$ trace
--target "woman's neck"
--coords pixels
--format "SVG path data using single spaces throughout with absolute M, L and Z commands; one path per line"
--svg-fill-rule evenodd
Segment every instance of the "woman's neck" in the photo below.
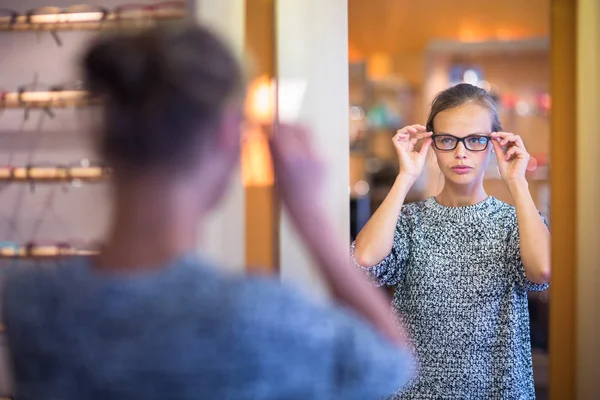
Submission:
M 111 228 L 107 236 L 100 254 L 94 261 L 95 268 L 103 270 L 114 271 L 150 270 L 162 268 L 170 261 L 194 250 L 198 244 L 197 235 L 201 214 L 189 193 L 183 193 L 186 189 L 169 188 L 154 186 L 137 186 L 117 191 Z
M 447 182 L 441 192 L 436 197 L 437 202 L 448 207 L 461 207 L 473 205 L 484 201 L 488 196 L 484 188 L 482 183 L 478 183 L 471 186 L 465 185 L 456 185 Z

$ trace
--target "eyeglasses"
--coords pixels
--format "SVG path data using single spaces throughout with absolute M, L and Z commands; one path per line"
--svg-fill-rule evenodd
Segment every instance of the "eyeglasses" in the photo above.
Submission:
M 461 138 L 447 134 L 434 134 L 432 136 L 434 145 L 438 150 L 445 151 L 451 151 L 457 148 L 459 142 L 462 142 L 467 150 L 477 152 L 486 150 L 487 146 L 491 139 L 489 136 L 477 135 L 471 135 Z
M 18 106 L 24 110 L 24 121 L 28 120 L 31 109 L 42 109 L 51 119 L 55 116 L 52 108 L 64 108 L 70 106 L 85 106 L 93 104 L 95 99 L 91 98 L 81 80 L 66 84 L 54 85 L 47 85 L 39 83 L 36 75 L 32 83 L 19 86 L 16 95 L 16 102 Z M 7 98 L 13 94 L 5 93 L 0 99 L 0 106 L 5 109 L 8 103 Z
M 10 30 L 16 22 L 20 14 L 16 11 L 11 9 L 0 9 L 0 23 L 3 23 L 7 25 Z
M 51 25 L 65 23 L 72 23 L 90 21 L 100 21 L 106 18 L 109 13 L 109 10 L 101 6 L 87 5 L 82 4 L 80 5 L 74 5 L 64 8 L 49 6 L 41 7 L 30 10 L 26 13 L 28 23 L 40 25 L 46 24 Z
M 9 92 L 8 91 L 0 90 L 0 115 L 2 115 L 7 106 L 7 98 L 9 94 Z
M 50 107 L 55 100 L 57 91 L 50 86 L 44 87 L 44 85 L 39 85 L 36 80 L 35 83 L 19 86 L 17 90 L 18 96 L 18 104 L 24 111 L 24 119 L 25 121 L 29 119 L 30 111 L 31 108 L 41 108 L 50 118 L 54 118 L 54 113 Z M 36 93 L 35 100 L 32 98 L 31 93 Z
M 130 18 L 165 18 L 173 15 L 177 17 L 183 17 L 186 15 L 181 13 L 185 11 L 187 5 L 185 1 L 165 1 L 153 4 L 140 4 L 134 3 L 126 4 L 116 7 L 113 11 L 117 19 Z

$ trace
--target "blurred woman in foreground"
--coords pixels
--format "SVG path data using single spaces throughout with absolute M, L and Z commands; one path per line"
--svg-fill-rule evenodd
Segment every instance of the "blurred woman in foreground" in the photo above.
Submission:
M 223 198 L 240 157 L 243 81 L 239 65 L 221 41 L 200 26 L 170 28 L 156 28 L 139 33 L 99 39 L 88 48 L 82 65 L 93 94 L 103 98 L 105 106 L 98 137 L 98 152 L 114 169 L 114 200 L 111 227 L 100 256 L 69 260 L 59 268 L 18 269 L 6 281 L 3 306 L 19 399 L 255 399 L 374 399 L 392 393 L 409 380 L 413 361 L 389 313 L 385 299 L 350 267 L 345 238 L 337 237 L 318 201 L 323 172 L 312 150 L 308 133 L 294 126 L 280 126 L 271 147 L 283 202 L 330 285 L 339 306 L 318 306 L 273 280 L 255 277 L 230 276 L 195 254 L 198 227 Z

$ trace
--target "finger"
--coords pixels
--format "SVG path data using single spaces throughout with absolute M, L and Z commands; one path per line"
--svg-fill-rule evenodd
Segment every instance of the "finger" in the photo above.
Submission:
M 426 130 L 426 128 L 422 126 L 418 125 L 420 126 L 409 126 L 407 130 L 412 134 L 416 134 L 427 131 Z
M 416 125 L 412 125 L 406 126 L 397 131 L 397 133 L 415 133 L 427 131 L 425 126 L 417 124 Z
M 493 132 L 491 135 L 492 138 L 497 140 L 504 146 L 509 143 L 517 143 L 517 142 L 520 138 L 519 136 L 512 133 L 504 132 Z
M 400 136 L 395 138 L 394 137 L 393 143 L 396 148 L 410 149 L 412 146 L 407 136 Z
M 274 134 L 269 136 L 269 145 L 272 158 L 275 164 L 279 165 L 283 160 L 295 157 L 295 154 L 306 152 L 306 150 L 304 150 L 305 144 L 302 143 L 303 139 L 301 137 L 286 126 L 277 126 Z
M 525 146 L 521 136 L 519 135 L 515 135 L 517 145 L 521 148 L 525 150 Z
M 312 143 L 310 135 L 307 129 L 299 125 L 295 125 L 280 123 L 276 124 L 276 130 L 273 136 L 274 143 L 278 146 L 278 149 L 288 152 L 312 152 Z
M 393 138 L 394 141 L 403 140 L 408 140 L 410 136 L 408 133 L 402 132 L 399 131 Z
M 426 156 L 432 144 L 433 140 L 431 138 L 427 138 L 423 143 L 419 152 L 420 155 L 425 156 Z
M 298 125 L 279 124 L 279 132 L 284 134 L 280 136 L 288 141 L 292 144 L 299 146 L 299 150 L 308 151 L 312 150 L 312 143 L 311 136 L 308 130 L 302 126 Z
M 531 157 L 528 162 L 527 167 L 526 167 L 528 172 L 529 171 L 531 172 L 536 170 L 538 166 L 538 162 L 536 158 L 535 157 Z
M 431 132 L 420 132 L 410 137 L 410 140 L 413 145 L 416 145 L 418 141 L 432 136 L 434 134 Z
M 398 130 L 397 129 L 396 135 L 408 134 L 409 132 L 409 126 L 407 126 L 402 128 Z
M 509 136 L 504 138 L 503 138 L 500 143 L 504 146 L 508 145 L 509 143 L 512 145 L 516 145 L 517 139 L 516 140 L 515 136 Z
M 490 136 L 494 138 L 504 138 L 508 136 L 512 136 L 513 134 L 514 133 L 505 132 L 499 131 L 501 132 L 492 132 Z
M 409 127 L 413 129 L 417 132 L 424 132 L 426 131 L 426 127 L 422 125 L 418 124 L 414 124 Z
M 498 140 L 493 140 L 492 143 L 498 162 L 505 159 L 504 158 L 505 154 L 503 149 L 501 145 Z
M 508 150 L 505 155 L 505 160 L 508 161 L 514 158 L 518 158 L 520 156 L 524 155 L 525 153 L 521 148 L 514 146 L 516 147 L 512 147 L 509 149 Z
M 506 138 L 506 143 L 504 144 L 508 144 L 510 148 L 517 147 L 521 149 L 526 153 L 527 153 L 524 143 L 522 139 L 519 135 L 513 135 L 513 136 Z

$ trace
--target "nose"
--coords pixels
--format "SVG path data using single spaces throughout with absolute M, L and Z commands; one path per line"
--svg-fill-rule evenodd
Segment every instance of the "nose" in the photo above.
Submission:
M 459 142 L 455 150 L 455 158 L 458 159 L 465 159 L 467 155 L 467 151 L 465 147 L 463 142 Z

